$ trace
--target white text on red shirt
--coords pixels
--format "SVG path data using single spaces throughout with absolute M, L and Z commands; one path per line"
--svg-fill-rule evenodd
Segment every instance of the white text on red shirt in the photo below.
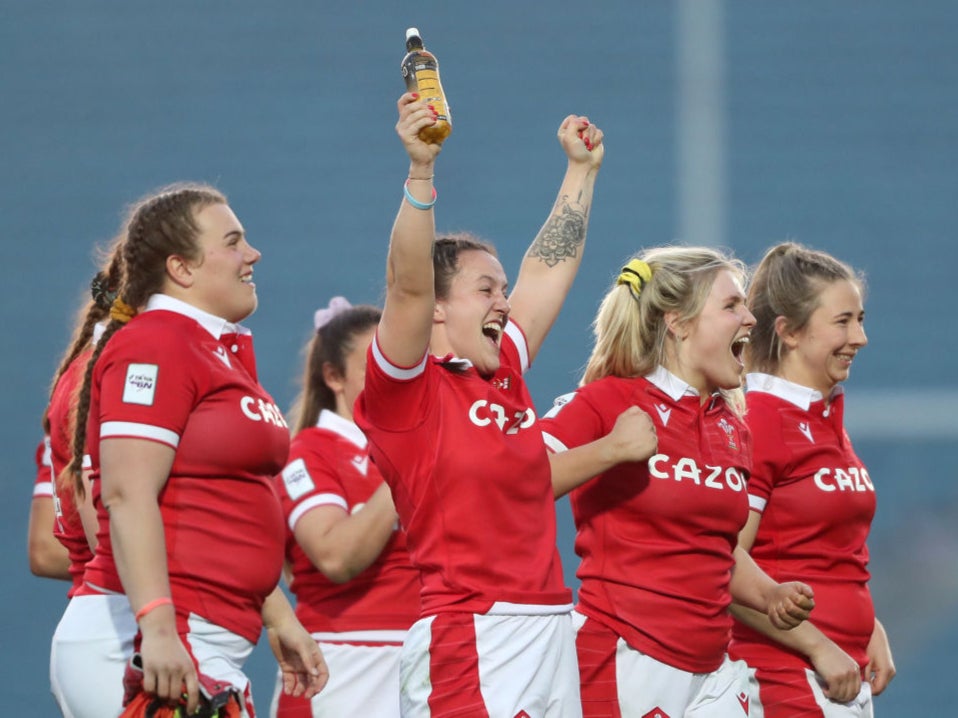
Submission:
M 742 492 L 745 488 L 745 479 L 742 473 L 738 468 L 706 465 L 700 469 L 695 459 L 687 457 L 680 458 L 672 463 L 672 458 L 664 454 L 657 454 L 649 459 L 648 464 L 650 476 L 661 479 L 673 479 L 680 482 L 688 478 L 697 485 L 703 485 L 707 488 L 723 490 L 727 487 L 736 492 Z

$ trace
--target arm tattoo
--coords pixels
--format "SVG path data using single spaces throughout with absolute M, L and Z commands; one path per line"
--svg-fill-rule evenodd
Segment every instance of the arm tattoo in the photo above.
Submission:
M 528 257 L 537 257 L 549 267 L 553 267 L 569 258 L 575 258 L 585 238 L 587 222 L 587 210 L 571 206 L 567 196 L 563 195 L 558 202 L 555 210 L 535 239 L 527 252 Z

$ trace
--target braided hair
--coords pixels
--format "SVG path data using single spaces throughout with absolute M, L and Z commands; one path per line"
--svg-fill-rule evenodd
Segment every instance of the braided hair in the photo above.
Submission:
M 129 317 L 127 312 L 118 310 L 137 309 L 145 305 L 150 296 L 162 290 L 166 280 L 166 259 L 174 254 L 192 261 L 199 259 L 201 251 L 198 245 L 199 228 L 196 219 L 197 214 L 208 206 L 227 203 L 226 197 L 212 186 L 194 183 L 179 183 L 164 188 L 142 199 L 131 207 L 115 251 L 119 253 L 122 272 L 109 312 L 111 318 L 87 365 L 76 405 L 76 416 L 73 440 L 73 456 L 71 462 L 64 470 L 72 480 L 76 494 L 83 497 L 82 468 L 92 387 L 92 379 L 95 363 L 116 332 L 122 329 Z

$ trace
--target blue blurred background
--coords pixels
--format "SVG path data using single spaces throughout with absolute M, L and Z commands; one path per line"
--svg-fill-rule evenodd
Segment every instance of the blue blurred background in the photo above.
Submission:
M 955 323 L 958 207 L 958 5 L 948 0 L 774 3 L 710 0 L 518 3 L 513 1 L 388 3 L 283 2 L 62 3 L 0 3 L 0 322 L 3 328 L 2 375 L 8 376 L 0 458 L 10 495 L 0 510 L 3 559 L 0 694 L 10 715 L 56 715 L 47 682 L 48 641 L 65 605 L 65 585 L 29 575 L 24 541 L 34 472 L 32 461 L 48 384 L 95 266 L 92 249 L 116 232 L 125 205 L 162 184 L 181 179 L 209 180 L 225 191 L 263 259 L 256 271 L 261 307 L 248 323 L 255 331 L 262 382 L 282 406 L 290 405 L 313 310 L 338 293 L 357 303 L 380 301 L 387 239 L 408 163 L 393 130 L 405 27 L 416 25 L 439 60 L 456 127 L 438 163 L 439 229 L 469 229 L 497 243 L 510 276 L 551 206 L 565 163 L 554 132 L 567 113 L 586 114 L 606 132 L 607 153 L 594 204 L 587 255 L 571 297 L 530 376 L 539 410 L 576 383 L 589 349 L 591 317 L 621 261 L 640 247 L 673 242 L 721 244 L 753 264 L 768 245 L 789 238 L 833 252 L 868 273 L 868 346 L 849 381 L 849 430 L 880 492 L 871 541 L 874 598 L 891 640 L 900 675 L 876 704 L 879 716 L 953 716 L 954 700 L 947 676 L 958 654 L 958 421 L 958 334 Z M 274 670 L 269 650 L 260 644 L 248 667 L 261 713 L 269 706 Z M 575 586 L 571 518 L 559 503 L 560 537 L 568 581 Z

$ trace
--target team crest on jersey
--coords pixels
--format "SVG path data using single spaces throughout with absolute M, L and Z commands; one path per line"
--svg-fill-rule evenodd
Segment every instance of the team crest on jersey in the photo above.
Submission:
M 125 403 L 149 406 L 153 405 L 158 372 L 158 365 L 152 364 L 130 364 L 127 369 L 122 400 Z
M 718 425 L 726 435 L 728 442 L 728 448 L 735 450 L 739 450 L 736 441 L 736 432 L 735 427 L 731 424 L 723 417 L 718 423 Z
M 507 376 L 501 379 L 497 378 L 492 379 L 490 383 L 495 388 L 502 391 L 505 391 L 509 389 L 511 384 L 511 378 Z

